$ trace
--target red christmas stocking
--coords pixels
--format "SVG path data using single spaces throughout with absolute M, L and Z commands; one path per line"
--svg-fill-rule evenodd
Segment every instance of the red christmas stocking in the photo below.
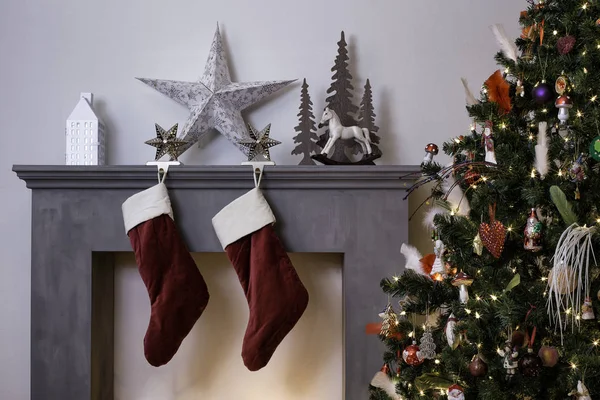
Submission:
M 273 228 L 275 218 L 268 204 L 259 189 L 254 189 L 229 204 L 214 217 L 212 222 L 218 237 L 236 271 L 248 301 L 250 312 L 248 324 L 243 342 L 242 355 L 244 363 L 250 371 L 256 371 L 266 366 L 277 347 L 285 337 L 293 328 L 302 315 L 308 304 L 308 293 L 299 278 L 287 254 Z
M 148 291 L 151 305 L 151 315 L 144 341 L 144 350 L 147 361 L 154 366 L 160 366 L 170 361 L 187 335 L 203 312 L 209 300 L 209 296 L 206 284 L 180 236 L 174 223 L 170 200 L 165 184 L 161 183 L 128 198 L 122 205 L 125 227 L 131 243 L 140 275 Z

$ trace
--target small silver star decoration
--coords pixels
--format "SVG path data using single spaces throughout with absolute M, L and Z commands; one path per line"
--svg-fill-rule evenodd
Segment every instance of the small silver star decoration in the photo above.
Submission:
M 155 158 L 156 162 L 167 153 L 171 159 L 176 161 L 181 152 L 182 149 L 189 141 L 176 137 L 179 124 L 176 124 L 166 131 L 159 125 L 155 123 L 156 138 L 148 140 L 144 143 L 157 148 Z
M 248 155 L 248 161 L 270 161 L 270 155 L 269 148 L 282 143 L 269 137 L 271 124 L 268 124 L 262 131 L 258 131 L 248 123 L 249 134 L 250 138 L 237 139 L 237 144 L 246 148 L 249 150 Z

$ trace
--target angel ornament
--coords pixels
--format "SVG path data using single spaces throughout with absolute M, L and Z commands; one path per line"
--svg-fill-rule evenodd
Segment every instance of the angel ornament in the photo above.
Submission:
M 578 381 L 577 385 L 577 389 L 570 392 L 569 395 L 571 396 L 575 396 L 575 399 L 580 400 L 592 400 L 592 399 L 588 390 L 586 386 L 580 381 Z
M 507 340 L 504 347 L 504 350 L 498 349 L 497 352 L 500 356 L 504 358 L 504 362 L 503 365 L 506 370 L 506 380 L 510 380 L 516 373 L 518 365 L 517 359 L 518 355 L 518 351 L 513 351 L 511 341 Z
M 482 137 L 483 142 L 485 150 L 485 161 L 493 164 L 497 164 L 494 147 L 494 142 L 492 136 L 492 121 L 486 121 L 485 126 Z

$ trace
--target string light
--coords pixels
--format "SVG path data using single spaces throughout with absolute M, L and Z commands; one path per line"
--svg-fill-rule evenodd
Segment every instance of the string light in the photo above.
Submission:
M 461 142 L 462 141 L 458 138 L 455 138 L 454 140 L 456 144 L 457 142 L 457 144 Z
M 563 174 L 562 170 L 559 170 L 558 172 L 558 176 L 562 176 Z
M 593 346 L 598 346 L 599 342 L 598 340 L 594 340 L 593 344 L 592 342 Z
M 406 311 L 401 311 L 400 314 L 401 316 L 405 316 L 406 315 Z
M 475 314 L 475 318 L 478 319 L 482 316 L 477 312 Z
M 465 307 L 465 312 L 470 315 L 472 311 L 470 309 L 466 309 Z
M 491 296 L 490 294 L 490 296 L 493 301 L 497 301 L 498 299 L 498 297 L 497 296 L 492 294 Z
M 408 335 L 408 337 L 413 337 L 414 333 L 414 332 L 411 331 Z
M 439 364 L 438 365 L 440 364 L 440 360 L 439 359 L 435 359 L 434 363 L 435 361 L 435 364 Z
M 530 176 L 531 178 L 535 178 L 536 175 L 535 174 L 536 170 L 534 169 L 536 168 L 532 169 Z
M 422 391 L 419 392 L 420 396 L 424 396 L 424 391 L 420 390 Z
M 600 44 L 598 44 L 597 47 L 597 49 L 600 49 Z
M 583 71 L 586 75 L 588 72 L 586 68 L 584 66 Z
M 501 129 L 506 129 L 506 124 L 504 123 L 501 124 Z
M 578 315 L 574 318 L 577 320 L 580 320 L 580 315 Z
M 486 182 L 488 178 L 486 176 L 482 176 L 481 179 L 485 182 Z
M 600 225 L 600 219 L 599 217 L 596 221 L 596 223 L 599 223 Z
M 480 301 L 481 299 L 479 295 L 476 295 L 476 301 Z
M 482 344 L 480 343 L 478 343 L 477 346 L 478 349 L 482 347 Z
M 399 277 L 398 276 L 394 276 L 393 279 L 396 283 L 399 279 Z
M 586 10 L 588 5 L 589 4 L 585 3 L 582 5 L 582 9 L 585 10 Z
M 553 32 L 553 36 L 554 34 L 556 36 L 558 33 L 557 29 L 556 31 L 555 29 Z
M 583 51 L 582 54 L 582 56 L 585 56 L 586 55 L 586 51 Z
M 509 72 L 509 68 L 508 66 L 505 70 L 505 73 L 508 74 Z
M 516 273 L 517 269 L 516 268 L 512 268 L 512 272 L 515 273 Z
M 566 314 L 569 315 L 571 314 L 572 310 L 571 308 L 570 308 L 566 310 Z
M 497 348 L 496 352 L 499 354 L 500 354 L 502 350 L 498 347 Z
M 542 281 L 544 282 L 547 281 L 548 278 L 546 277 L 542 277 L 541 280 Z
M 577 369 L 577 365 L 573 362 L 570 363 L 572 369 Z
M 590 100 L 591 102 L 595 102 L 597 99 L 597 95 L 595 95 L 591 97 Z
M 471 186 L 473 189 L 477 189 L 477 185 L 476 184 L 472 184 Z
M 534 137 L 532 133 L 531 135 L 530 133 L 529 138 L 530 141 L 533 140 Z
M 542 113 L 547 113 L 548 111 L 545 107 L 543 110 L 542 108 Z
M 576 114 L 577 117 L 581 118 L 583 115 L 583 114 L 579 109 Z
M 512 232 L 513 229 L 512 226 L 509 226 L 507 229 L 508 232 Z

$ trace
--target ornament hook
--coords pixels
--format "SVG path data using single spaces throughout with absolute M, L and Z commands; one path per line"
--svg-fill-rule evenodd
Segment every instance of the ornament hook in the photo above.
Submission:
M 240 163 L 243 165 L 251 165 L 253 172 L 253 176 L 255 187 L 259 189 L 262 178 L 264 170 L 264 166 L 269 165 L 274 166 L 276 164 L 272 161 L 248 161 Z
M 179 165 L 181 165 L 181 162 L 177 161 L 151 161 L 146 163 L 146 165 L 155 166 L 157 167 L 157 171 L 158 181 L 160 183 L 164 183 L 167 174 L 170 166 Z

